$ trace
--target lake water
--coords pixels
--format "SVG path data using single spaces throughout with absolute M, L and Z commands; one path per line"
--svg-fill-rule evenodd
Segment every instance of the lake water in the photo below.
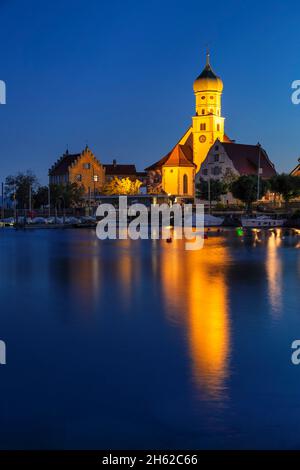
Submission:
M 297 432 L 300 420 L 300 367 L 291 364 L 291 342 L 300 337 L 300 236 L 283 234 L 280 230 L 269 234 L 253 232 L 250 237 L 238 237 L 233 230 L 220 233 L 211 231 L 202 251 L 185 251 L 183 241 L 98 241 L 93 230 L 41 230 L 19 231 L 0 229 L 0 338 L 7 344 L 7 365 L 0 366 L 0 447 L 10 449 L 76 449 L 157 449 L 300 448 L 300 436 Z

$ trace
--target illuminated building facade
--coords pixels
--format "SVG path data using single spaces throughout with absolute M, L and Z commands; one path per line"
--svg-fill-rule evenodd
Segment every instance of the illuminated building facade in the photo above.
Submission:
M 195 177 L 210 148 L 216 140 L 230 142 L 224 131 L 224 119 L 221 112 L 221 101 L 223 86 L 223 82 L 213 71 L 210 64 L 209 54 L 207 54 L 205 67 L 201 73 L 196 79 L 193 86 L 195 97 L 195 114 L 192 119 L 192 124 L 184 135 L 168 154 L 157 162 L 145 169 L 148 173 L 148 190 L 151 192 L 163 192 L 171 195 L 188 199 L 194 197 Z
M 86 194 L 93 195 L 98 195 L 105 181 L 105 168 L 95 156 L 91 150 L 87 146 L 81 153 L 75 154 L 70 154 L 67 150 L 57 162 L 52 167 L 49 171 L 49 184 L 60 184 L 75 183 L 84 188 Z

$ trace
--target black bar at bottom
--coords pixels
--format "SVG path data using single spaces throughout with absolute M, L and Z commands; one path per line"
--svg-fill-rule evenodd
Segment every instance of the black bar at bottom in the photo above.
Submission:
M 101 450 L 85 451 L 0 451 L 0 465 L 6 464 L 6 469 L 8 465 L 25 464 L 27 463 L 40 465 L 43 464 L 59 464 L 79 468 L 91 468 L 106 467 L 109 465 L 119 465 L 125 468 L 136 468 L 142 465 L 161 465 L 165 466 L 177 464 L 183 465 L 187 465 L 193 468 L 208 464 L 254 464 L 258 463 L 262 464 L 266 464 L 270 463 L 274 460 L 277 464 L 281 463 L 285 465 L 290 462 L 299 462 L 300 456 L 300 451 L 258 451 L 252 450 L 236 451 L 232 450 L 228 451 L 197 451 L 193 450 L 175 451 L 154 451 L 105 451 Z

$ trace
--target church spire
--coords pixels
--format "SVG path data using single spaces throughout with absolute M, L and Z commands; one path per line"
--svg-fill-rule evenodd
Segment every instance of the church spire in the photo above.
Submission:
M 210 66 L 210 56 L 209 47 L 207 47 L 206 56 L 206 66 Z

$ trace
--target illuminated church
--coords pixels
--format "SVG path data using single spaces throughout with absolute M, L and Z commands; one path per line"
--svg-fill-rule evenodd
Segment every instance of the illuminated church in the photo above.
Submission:
M 221 103 L 223 87 L 223 82 L 214 72 L 211 67 L 209 53 L 207 53 L 205 67 L 201 73 L 194 82 L 193 87 L 195 98 L 195 114 L 192 118 L 192 124 L 183 136 L 166 156 L 147 168 L 148 178 L 148 192 L 157 193 L 164 193 L 185 199 L 193 199 L 195 191 L 195 180 L 201 178 L 206 179 L 211 176 L 219 179 L 229 169 L 238 176 L 244 174 L 256 174 L 260 171 L 263 178 L 268 178 L 276 174 L 274 166 L 263 149 L 258 145 L 249 145 L 237 144 L 229 139 L 224 130 L 224 118 L 221 111 Z M 221 144 L 215 146 L 218 153 L 218 147 L 222 147 L 222 152 L 211 155 L 212 147 L 214 143 Z M 218 162 L 217 168 L 208 175 L 208 169 L 214 161 Z M 238 156 L 234 161 L 232 155 Z
M 217 139 L 221 141 L 230 142 L 224 131 L 224 119 L 221 112 L 221 102 L 223 86 L 223 82 L 213 71 L 210 64 L 209 54 L 207 53 L 205 68 L 196 79 L 193 86 L 195 97 L 195 115 L 192 119 L 192 124 L 184 135 L 168 154 L 154 164 L 147 168 L 150 190 L 152 192 L 163 192 L 172 195 L 188 198 L 194 198 L 195 177 L 210 148 Z

